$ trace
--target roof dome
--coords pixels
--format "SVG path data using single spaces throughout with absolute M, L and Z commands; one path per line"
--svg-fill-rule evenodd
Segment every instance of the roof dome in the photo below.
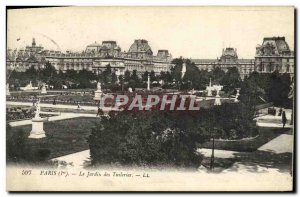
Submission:
M 227 48 L 224 50 L 223 48 L 222 56 L 230 56 L 237 57 L 237 54 L 236 49 L 232 48 Z

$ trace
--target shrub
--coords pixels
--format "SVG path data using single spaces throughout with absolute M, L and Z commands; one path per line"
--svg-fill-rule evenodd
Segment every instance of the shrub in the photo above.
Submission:
M 96 125 L 88 139 L 89 142 L 92 165 L 119 163 L 123 165 L 153 166 L 164 165 L 176 167 L 198 167 L 201 160 L 200 156 L 196 154 L 196 142 L 204 140 L 193 121 L 187 121 L 188 118 L 195 119 L 191 114 L 180 117 L 185 120 L 180 121 L 178 116 L 175 112 L 148 111 L 144 112 L 132 113 L 128 112 L 111 113 L 109 117 L 103 117 L 100 123 Z
M 225 103 L 220 106 L 215 106 L 208 109 L 201 109 L 198 111 L 161 111 L 157 110 L 149 111 L 132 111 L 110 112 L 108 117 L 102 117 L 101 122 L 97 123 L 88 139 L 90 150 L 92 165 L 107 165 L 113 164 L 147 166 L 157 166 L 190 167 L 194 168 L 198 167 L 201 161 L 201 157 L 196 153 L 197 145 L 202 143 L 213 137 L 227 139 L 239 139 L 256 135 L 257 131 L 255 123 L 253 119 L 254 114 L 251 108 L 241 103 Z

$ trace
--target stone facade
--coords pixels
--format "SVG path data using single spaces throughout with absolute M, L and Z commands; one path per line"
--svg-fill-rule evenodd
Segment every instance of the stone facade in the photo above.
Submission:
M 101 45 L 96 42 L 87 46 L 84 52 L 81 53 L 68 51 L 64 53 L 52 50 L 45 50 L 42 46 L 37 46 L 34 38 L 31 46 L 18 50 L 7 50 L 7 60 L 6 62 L 8 70 L 14 70 L 24 72 L 32 66 L 37 69 L 44 68 L 45 63 L 48 61 L 59 71 L 60 70 L 64 72 L 68 70 L 73 70 L 78 71 L 83 69 L 96 72 L 98 73 L 105 69 L 106 65 L 110 64 L 113 69 L 118 73 L 123 73 L 127 70 L 131 71 L 136 70 L 139 75 L 147 71 L 153 71 L 157 74 L 169 71 L 174 66 L 172 63 L 172 56 L 168 50 L 159 50 L 155 56 L 147 40 L 140 39 L 133 42 L 128 51 L 122 52 L 116 41 L 103 41 Z M 284 37 L 270 37 L 264 39 L 262 45 L 257 46 L 256 51 L 255 59 L 239 59 L 236 49 L 229 47 L 223 50 L 220 58 L 212 59 L 191 59 L 200 70 L 206 70 L 210 71 L 217 67 L 219 67 L 226 72 L 229 67 L 236 67 L 238 70 L 242 79 L 249 75 L 251 72 L 256 71 L 262 73 L 270 73 L 277 70 L 281 73 L 289 73 L 292 77 L 294 74 L 294 52 L 291 51 Z
M 146 59 L 151 59 L 153 57 L 153 53 L 150 46 L 149 45 L 147 40 L 139 39 L 140 40 L 135 40 L 133 44 L 130 47 L 128 51 L 125 56 L 128 58 Z
M 43 68 L 45 63 L 46 63 L 45 56 L 44 56 L 47 51 L 42 47 L 41 46 L 37 46 L 36 43 L 35 39 L 33 38 L 31 46 L 27 46 L 23 49 L 18 50 L 18 49 L 13 50 L 9 49 L 7 50 L 6 59 L 6 65 L 8 70 L 15 70 L 20 72 L 24 72 L 25 71 L 33 66 L 37 69 L 39 68 Z
M 53 51 L 45 50 L 42 48 L 37 48 L 34 41 L 30 47 L 26 47 L 25 51 L 33 51 L 31 54 L 24 57 L 21 49 L 17 54 L 17 59 L 15 53 L 10 50 L 7 51 L 7 68 L 10 70 L 14 70 L 23 72 L 33 66 L 37 69 L 39 68 L 43 68 L 46 62 L 50 62 L 59 72 L 60 69 L 63 73 L 68 70 L 73 70 L 78 71 L 84 69 L 98 73 L 104 70 L 108 64 L 118 73 L 122 74 L 127 70 L 131 71 L 136 70 L 139 75 L 147 71 L 153 71 L 158 75 L 161 71 L 168 72 L 173 65 L 171 63 L 172 57 L 168 50 L 159 50 L 156 57 L 154 56 L 151 48 L 149 45 L 147 40 L 135 40 L 127 52 L 122 52 L 120 47 L 117 45 L 116 41 L 103 41 L 101 45 L 96 42 L 87 46 L 84 52 L 80 53 L 76 52 L 70 52 L 62 53 L 59 51 Z
M 239 59 L 237 53 L 237 49 L 236 49 L 229 47 L 225 49 L 223 49 L 221 57 L 216 59 L 192 59 L 192 60 L 199 69 L 202 70 L 212 71 L 214 68 L 218 67 L 227 72 L 228 68 L 232 67 L 236 67 L 240 74 L 242 80 L 252 72 L 254 71 L 254 59 Z
M 103 41 L 101 45 L 96 42 L 87 46 L 85 52 L 89 54 L 94 55 L 98 57 L 109 58 L 115 57 L 119 57 L 121 53 L 121 48 L 117 45 L 116 41 Z
M 294 52 L 290 50 L 288 43 L 285 41 L 285 37 L 266 37 L 268 38 L 264 38 L 262 45 L 258 45 L 256 48 L 255 63 L 255 70 L 260 73 L 271 73 L 275 71 L 276 69 L 280 73 L 287 73 L 291 75 L 292 77 L 294 74 Z

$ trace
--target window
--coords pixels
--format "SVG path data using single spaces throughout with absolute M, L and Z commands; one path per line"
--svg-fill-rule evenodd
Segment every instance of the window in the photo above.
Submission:
M 286 67 L 286 72 L 290 72 L 290 65 L 287 64 Z

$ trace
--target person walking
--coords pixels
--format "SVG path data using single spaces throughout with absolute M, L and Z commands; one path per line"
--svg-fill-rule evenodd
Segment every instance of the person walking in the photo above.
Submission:
M 284 110 L 282 113 L 282 120 L 283 128 L 284 128 L 287 121 L 286 114 Z

